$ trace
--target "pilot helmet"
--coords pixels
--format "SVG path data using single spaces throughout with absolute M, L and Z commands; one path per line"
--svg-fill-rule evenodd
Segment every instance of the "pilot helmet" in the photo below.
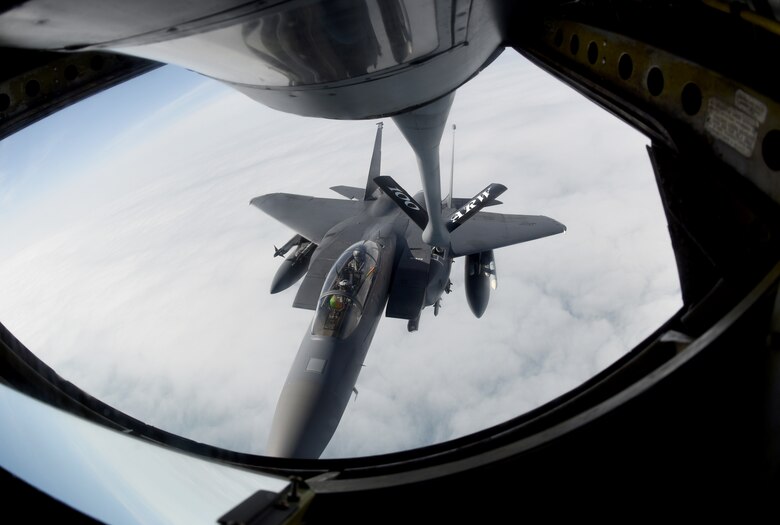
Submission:
M 339 295 L 332 295 L 329 300 L 329 304 L 330 308 L 334 310 L 339 311 L 343 310 L 345 306 L 345 302 L 343 297 Z

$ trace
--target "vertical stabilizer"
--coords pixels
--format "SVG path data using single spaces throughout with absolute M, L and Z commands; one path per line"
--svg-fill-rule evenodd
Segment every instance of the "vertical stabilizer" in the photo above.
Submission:
M 377 125 L 377 129 L 372 157 L 369 170 L 364 197 L 364 200 L 372 200 L 376 198 L 372 196 L 378 187 L 374 179 L 380 175 L 381 161 L 381 147 L 383 123 L 379 122 Z

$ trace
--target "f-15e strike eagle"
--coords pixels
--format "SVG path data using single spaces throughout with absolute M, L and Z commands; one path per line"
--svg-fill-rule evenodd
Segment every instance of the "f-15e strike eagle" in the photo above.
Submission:
M 469 305 L 477 317 L 483 316 L 491 289 L 496 285 L 494 249 L 565 232 L 565 226 L 549 217 L 478 212 L 485 206 L 493 205 L 506 186 L 491 183 L 471 199 L 452 199 L 452 193 L 434 210 L 425 209 L 422 191 L 413 197 L 389 176 L 380 176 L 382 126 L 380 122 L 377 131 L 366 187 L 335 186 L 330 188 L 350 200 L 321 198 L 283 193 L 270 194 L 254 198 L 250 203 L 298 233 L 281 248 L 275 248 L 275 256 L 291 252 L 274 277 L 271 294 L 288 288 L 305 275 L 292 306 L 316 311 L 309 330 L 305 335 L 285 383 L 276 408 L 266 454 L 276 457 L 318 458 L 331 439 L 346 408 L 383 310 L 387 317 L 407 319 L 410 332 L 417 329 L 422 309 L 431 305 L 437 315 L 442 295 L 450 292 L 450 271 L 454 257 L 465 256 L 465 287 Z M 441 218 L 450 239 L 446 246 L 428 244 L 423 239 L 423 232 L 430 221 Z

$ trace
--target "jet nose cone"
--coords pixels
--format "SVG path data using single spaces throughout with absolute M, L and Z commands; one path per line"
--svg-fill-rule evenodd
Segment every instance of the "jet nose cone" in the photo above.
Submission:
M 323 386 L 323 381 L 299 379 L 295 381 L 288 381 L 284 386 L 273 419 L 266 455 L 277 457 L 318 458 L 331 439 L 339 423 L 341 412 L 337 410 L 338 401 Z

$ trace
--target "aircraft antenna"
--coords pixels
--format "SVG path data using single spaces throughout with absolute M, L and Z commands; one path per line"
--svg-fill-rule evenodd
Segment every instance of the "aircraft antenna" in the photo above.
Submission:
M 447 208 L 453 208 L 452 199 L 453 201 L 453 194 L 454 172 L 454 164 L 455 142 L 455 134 L 456 126 L 454 123 L 452 126 L 452 141 L 451 164 L 451 168 L 450 185 L 449 194 L 447 200 Z

